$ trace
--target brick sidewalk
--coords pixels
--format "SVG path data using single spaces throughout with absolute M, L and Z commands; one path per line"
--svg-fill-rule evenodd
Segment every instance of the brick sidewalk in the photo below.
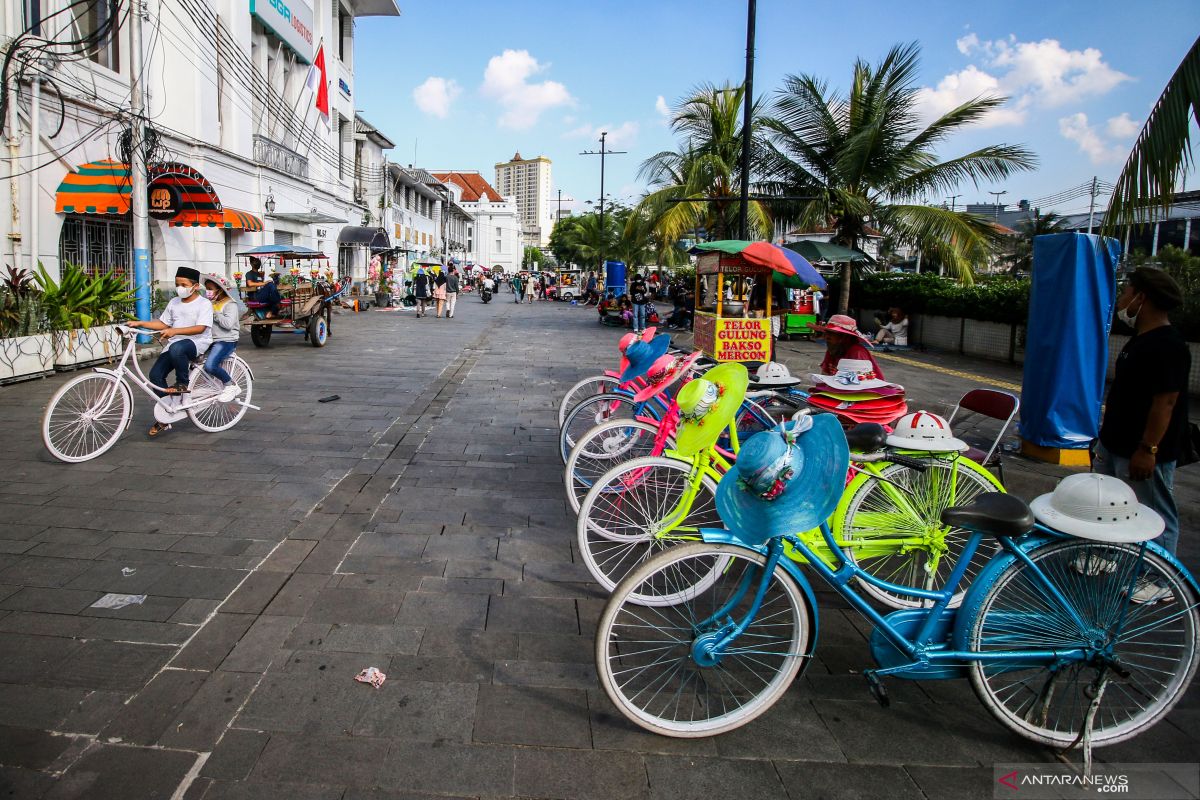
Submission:
M 284 339 L 267 351 L 242 348 L 256 371 L 255 411 L 228 433 L 207 436 L 183 424 L 162 440 L 146 440 L 149 404 L 139 402 L 134 426 L 118 446 L 91 465 L 59 465 L 46 456 L 35 432 L 42 406 L 63 378 L 0 389 L 0 467 L 8 480 L 0 490 L 0 792 L 23 798 L 319 798 L 532 797 L 605 798 L 890 796 L 952 798 L 991 797 L 991 763 L 1050 759 L 993 722 L 963 682 L 891 683 L 892 708 L 875 705 L 859 672 L 869 661 L 866 624 L 822 595 L 822 631 L 815 663 L 772 712 L 748 727 L 712 740 L 673 740 L 646 734 L 624 722 L 601 694 L 592 665 L 591 635 L 604 599 L 579 561 L 563 491 L 554 412 L 568 385 L 615 362 L 616 331 L 594 325 L 594 313 L 557 304 L 480 303 L 468 295 L 453 322 L 382 312 L 335 318 L 335 336 L 323 351 Z M 1134 742 L 1101 752 L 1109 760 L 1186 760 L 1197 750 L 1199 694 L 1194 690 L 1169 720 Z M 89 608 L 108 591 L 148 594 L 147 603 L 113 612 Z M 367 665 L 385 670 L 389 681 L 376 691 L 351 679 Z

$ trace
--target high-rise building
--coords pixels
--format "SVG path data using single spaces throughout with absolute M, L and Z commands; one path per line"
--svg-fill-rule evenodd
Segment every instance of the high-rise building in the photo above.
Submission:
M 548 208 L 551 190 L 551 160 L 543 156 L 524 160 L 518 151 L 509 162 L 495 164 L 495 186 L 501 195 L 515 198 L 523 230 L 525 244 L 541 248 L 547 247 L 553 224 L 553 217 Z

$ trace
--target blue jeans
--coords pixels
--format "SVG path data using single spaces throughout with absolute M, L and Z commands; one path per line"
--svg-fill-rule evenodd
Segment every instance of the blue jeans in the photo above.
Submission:
M 1111 454 L 1101 444 L 1097 443 L 1093 468 L 1096 473 L 1117 477 L 1126 482 L 1132 487 L 1140 503 L 1150 507 L 1161 515 L 1166 525 L 1157 543 L 1169 552 L 1175 554 L 1179 535 L 1179 514 L 1173 494 L 1173 480 L 1176 462 L 1158 462 L 1150 478 L 1142 481 L 1131 481 L 1129 477 L 1130 459 Z
M 195 343 L 189 339 L 175 341 L 170 344 L 169 348 L 161 353 L 150 370 L 149 377 L 151 383 L 156 387 L 168 387 L 167 375 L 174 371 L 176 384 L 187 385 L 190 365 L 190 361 L 197 356 L 197 349 Z M 167 394 L 155 387 L 155 393 L 161 397 Z
M 642 331 L 646 329 L 647 311 L 647 304 L 635 304 L 632 305 L 633 311 L 633 317 L 632 326 L 634 331 Z
M 204 366 L 204 370 L 227 385 L 233 383 L 233 379 L 221 365 L 234 351 L 237 346 L 237 341 L 216 341 L 210 346 Z

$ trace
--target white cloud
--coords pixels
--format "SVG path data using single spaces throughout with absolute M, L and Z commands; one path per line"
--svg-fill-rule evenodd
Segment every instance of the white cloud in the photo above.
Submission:
M 1100 165 L 1120 162 L 1127 153 L 1127 148 L 1110 142 L 1093 126 L 1089 122 L 1086 114 L 1079 112 L 1059 119 L 1059 131 L 1063 137 L 1076 143 L 1080 152 L 1085 153 L 1093 165 Z M 1110 124 L 1119 118 L 1109 119 Z
M 530 78 L 547 69 L 548 65 L 541 64 L 526 50 L 505 50 L 502 54 L 491 58 L 485 70 L 481 93 L 494 99 L 505 109 L 499 119 L 499 126 L 519 130 L 526 130 L 535 125 L 541 113 L 557 106 L 571 105 L 574 101 L 567 89 L 562 83 L 551 81 L 531 82 Z
M 1009 96 L 1010 102 L 987 116 L 981 123 L 984 127 L 1024 123 L 1031 108 L 1053 108 L 1106 94 L 1131 77 L 1107 65 L 1098 49 L 1067 50 L 1058 40 L 1049 39 L 1033 42 L 1021 42 L 1011 35 L 1006 39 L 983 41 L 973 32 L 956 40 L 956 47 L 963 55 L 978 56 L 979 62 L 942 78 L 935 88 L 922 88 L 918 100 L 925 117 L 932 119 L 966 101 L 981 96 Z
M 641 126 L 635 121 L 627 121 L 617 126 L 609 124 L 595 126 L 587 122 L 562 134 L 564 138 L 583 138 L 598 141 L 602 132 L 607 132 L 606 147 L 611 148 L 631 145 L 635 142 Z
M 671 111 L 663 95 L 658 95 L 655 102 L 655 108 L 658 114 L 664 117 L 670 116 Z
M 934 89 L 924 88 L 919 90 L 917 100 L 918 106 L 927 120 L 931 121 L 966 102 L 982 97 L 996 97 L 1005 95 L 997 78 L 972 65 L 959 72 L 945 76 Z M 1023 99 L 1008 104 L 992 111 L 979 122 L 980 127 L 1020 124 L 1025 121 L 1028 101 Z
M 1108 135 L 1115 139 L 1120 139 L 1131 140 L 1140 132 L 1142 125 L 1141 121 L 1133 120 L 1127 112 L 1120 115 L 1109 119 L 1106 124 L 1106 130 Z
M 418 108 L 423 112 L 439 118 L 447 118 L 451 105 L 461 92 L 461 88 L 454 80 L 431 76 L 413 90 L 413 98 Z
M 979 46 L 979 39 L 976 33 L 972 32 L 956 40 L 956 46 L 961 54 L 968 55 Z

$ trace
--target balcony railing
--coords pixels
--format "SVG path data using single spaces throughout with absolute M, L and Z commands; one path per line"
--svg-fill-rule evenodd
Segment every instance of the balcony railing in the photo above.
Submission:
M 307 179 L 309 174 L 309 163 L 307 158 L 285 146 L 267 137 L 255 134 L 253 138 L 254 158 L 257 163 L 301 179 Z

